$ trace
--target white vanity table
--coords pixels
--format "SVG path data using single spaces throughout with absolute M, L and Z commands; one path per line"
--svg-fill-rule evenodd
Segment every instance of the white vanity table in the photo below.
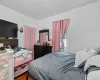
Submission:
M 14 65 L 13 61 L 14 63 L 13 54 L 15 52 L 12 51 L 8 51 L 10 52 L 0 54 L 0 59 L 4 59 L 5 60 L 6 59 L 10 65 L 10 68 L 8 72 L 8 79 L 6 80 L 14 80 Z

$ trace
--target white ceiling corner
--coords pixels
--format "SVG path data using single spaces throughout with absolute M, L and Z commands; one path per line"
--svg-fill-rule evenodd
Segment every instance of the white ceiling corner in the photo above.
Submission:
M 55 15 L 65 12 L 69 11 L 71 9 L 78 7 L 82 5 L 88 4 L 94 1 L 98 1 L 96 0 L 0 0 L 0 4 L 1 4 L 18 12 L 23 13 L 23 14 L 33 18 L 35 19 L 39 19 L 37 20 L 41 19 Z

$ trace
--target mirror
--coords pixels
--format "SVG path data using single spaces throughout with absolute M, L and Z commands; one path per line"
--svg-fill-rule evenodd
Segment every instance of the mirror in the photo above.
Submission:
M 39 42 L 43 43 L 44 42 L 48 42 L 49 40 L 49 29 L 44 29 L 46 30 L 40 30 L 39 33 Z

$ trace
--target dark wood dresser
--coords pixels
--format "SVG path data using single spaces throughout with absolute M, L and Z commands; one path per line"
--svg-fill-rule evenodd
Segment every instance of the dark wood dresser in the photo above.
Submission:
M 43 56 L 52 52 L 52 46 L 46 46 L 34 45 L 34 59 L 36 59 Z

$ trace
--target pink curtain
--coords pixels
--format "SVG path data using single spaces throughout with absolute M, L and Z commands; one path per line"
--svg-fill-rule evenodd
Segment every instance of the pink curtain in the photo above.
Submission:
M 46 33 L 40 33 L 40 40 L 41 44 L 42 42 L 46 42 Z
M 27 26 L 24 27 L 24 48 L 27 48 L 29 50 L 33 52 L 33 55 L 34 55 L 34 44 L 36 43 L 36 29 L 31 27 L 27 27 Z M 33 57 L 35 57 L 33 56 Z
M 52 51 L 55 52 L 60 50 L 60 21 L 57 21 L 53 22 L 52 32 L 53 30 L 52 35 L 52 47 L 53 45 Z
M 60 27 L 62 38 L 64 38 L 66 31 L 68 28 L 70 20 L 69 19 L 65 19 L 60 21 L 61 26 Z
M 60 51 L 60 35 L 62 36 L 62 40 L 61 43 L 62 41 L 62 45 L 64 48 L 64 44 L 63 39 L 65 35 L 67 28 L 68 30 L 69 22 L 71 20 L 67 19 L 62 20 L 53 22 L 52 31 L 52 42 L 53 48 L 53 52 Z
M 62 41 L 61 39 L 61 44 L 62 48 L 64 48 L 64 44 L 63 40 L 66 33 L 66 31 L 68 28 L 70 20 L 69 19 L 65 19 L 60 21 L 61 25 L 60 27 L 61 35 Z

